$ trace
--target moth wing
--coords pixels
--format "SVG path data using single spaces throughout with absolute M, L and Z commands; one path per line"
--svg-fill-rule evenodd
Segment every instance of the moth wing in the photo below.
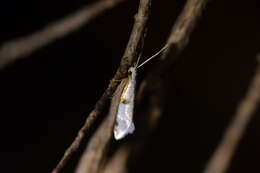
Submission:
M 118 113 L 116 119 L 116 124 L 114 128 L 114 133 L 115 139 L 119 140 L 120 139 L 124 138 L 127 134 L 132 133 L 133 133 L 134 129 L 135 129 L 132 120 L 133 107 L 132 104 L 120 104 L 118 108 Z
M 133 122 L 132 122 L 128 130 L 128 133 L 132 134 L 134 132 L 135 128 L 135 126 Z
M 121 100 L 119 105 L 116 119 L 116 124 L 114 128 L 114 133 L 115 139 L 119 140 L 126 136 L 128 134 L 133 132 L 135 128 L 133 122 L 134 101 L 135 93 L 135 82 L 136 69 L 134 68 L 132 72 L 132 76 L 130 77 L 129 77 L 123 92 L 121 96 Z

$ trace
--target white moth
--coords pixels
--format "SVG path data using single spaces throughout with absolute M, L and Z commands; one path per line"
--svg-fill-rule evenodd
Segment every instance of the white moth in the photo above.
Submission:
M 123 91 L 120 97 L 120 101 L 117 112 L 116 118 L 116 122 L 114 128 L 114 136 L 116 140 L 119 140 L 123 138 L 128 134 L 132 134 L 134 132 L 135 128 L 133 121 L 134 102 L 135 94 L 136 81 L 137 69 L 138 68 L 142 66 L 153 58 L 155 57 L 168 47 L 168 45 L 165 45 L 162 49 L 155 54 L 139 65 L 138 64 L 140 57 L 139 57 L 135 66 L 129 68 L 128 73 L 128 78 L 123 90 Z

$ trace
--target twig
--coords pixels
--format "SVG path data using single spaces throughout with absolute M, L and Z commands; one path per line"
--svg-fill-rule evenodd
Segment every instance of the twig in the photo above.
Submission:
M 130 150 L 129 149 L 127 146 L 123 146 L 115 153 L 105 166 L 101 172 L 102 173 L 127 173 L 126 164 L 126 163 L 129 153 Z
M 75 31 L 84 25 L 88 23 L 98 16 L 102 14 L 106 11 L 114 7 L 121 2 L 126 0 L 99 0 L 99 1 L 91 5 L 86 6 L 72 14 L 52 23 L 51 23 L 40 30 L 33 33 L 32 34 L 15 39 L 2 44 L 0 48 L 0 69 L 1 69 L 17 60 L 29 55 L 40 48 L 50 43 Z
M 240 140 L 245 132 L 247 126 L 250 120 L 254 114 L 259 103 L 260 95 L 260 62 L 258 62 L 258 66 L 256 70 L 255 76 L 254 76 L 252 81 L 244 98 L 238 106 L 235 114 L 233 119 L 226 130 L 222 139 L 220 143 L 213 154 L 205 168 L 204 173 L 225 173 L 230 163 L 232 157 L 235 151 Z M 260 54 L 258 59 L 260 60 Z
M 166 50 L 161 58 L 164 59 L 169 57 L 169 53 L 173 51 L 177 51 L 179 52 L 183 50 L 186 46 L 189 40 L 190 35 L 192 32 L 197 23 L 199 18 L 201 15 L 204 8 L 208 2 L 210 0 L 188 0 L 181 14 L 177 19 L 177 20 L 173 27 L 170 35 L 167 42 L 173 48 L 169 48 Z
M 107 118 L 103 121 L 101 125 L 96 132 L 92 137 L 84 153 L 83 154 L 76 170 L 76 173 L 96 173 L 100 169 L 100 165 L 103 158 L 105 154 L 106 148 L 108 145 L 111 138 L 114 124 L 118 106 L 120 99 L 120 97 L 126 82 L 126 80 L 122 80 L 121 84 L 120 84 L 115 92 L 114 96 L 111 103 L 110 110 L 110 111 Z
M 77 136 L 67 150 L 66 150 L 64 155 L 56 167 L 51 173 L 56 173 L 60 172 L 70 158 L 74 152 L 76 152 L 84 136 L 100 113 L 102 112 L 107 102 L 112 95 L 119 84 L 119 81 L 124 78 L 127 74 L 128 68 L 133 65 L 140 51 L 140 49 L 145 32 L 146 26 L 150 12 L 151 0 L 140 0 L 140 3 L 138 13 L 136 14 L 135 21 L 131 35 L 127 46 L 123 56 L 119 67 L 115 75 L 111 81 L 108 87 L 100 99 L 99 99 L 94 108 L 87 118 L 84 125 L 79 131 Z

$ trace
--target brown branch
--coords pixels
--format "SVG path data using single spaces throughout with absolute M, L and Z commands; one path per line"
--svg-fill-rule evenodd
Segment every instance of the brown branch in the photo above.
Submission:
M 238 106 L 235 114 L 233 119 L 226 130 L 222 139 L 220 143 L 213 154 L 205 168 L 204 173 L 225 173 L 230 163 L 232 157 L 235 151 L 240 140 L 243 136 L 250 120 L 254 114 L 256 110 L 259 103 L 260 97 L 260 56 L 259 54 L 258 66 L 256 72 L 245 96 Z
M 48 44 L 75 31 L 84 25 L 88 23 L 98 16 L 102 14 L 106 11 L 114 7 L 121 2 L 126 0 L 100 0 L 95 3 L 82 8 L 74 13 L 59 20 L 51 23 L 40 30 L 33 33 L 32 34 L 15 39 L 2 44 L 0 48 L 0 69 L 12 63 L 16 60 L 24 57 L 29 55 L 35 51 Z
M 112 95 L 119 84 L 119 81 L 125 77 L 126 77 L 128 68 L 133 65 L 140 51 L 140 49 L 145 32 L 146 26 L 150 12 L 151 0 L 140 0 L 140 3 L 138 13 L 136 14 L 135 21 L 129 41 L 123 56 L 119 67 L 115 75 L 111 81 L 108 87 L 102 96 L 98 101 L 95 106 L 94 110 L 90 113 L 86 120 L 84 125 L 79 131 L 77 136 L 67 150 L 66 150 L 64 155 L 56 167 L 52 172 L 57 173 L 61 171 L 61 170 L 66 164 L 74 152 L 76 152 L 83 138 L 97 117 L 103 110 L 107 102 Z
M 210 0 L 188 0 L 185 5 L 184 9 L 182 11 L 173 27 L 170 35 L 167 42 L 167 43 L 172 47 L 167 49 L 164 53 L 162 57 L 162 59 L 168 58 L 170 53 L 173 51 L 177 51 L 179 52 L 183 50 L 186 46 L 189 40 L 189 38 L 201 15 L 204 8 L 208 2 Z
M 109 113 L 107 118 L 103 121 L 101 125 L 96 132 L 92 137 L 85 151 L 82 156 L 77 168 L 75 172 L 78 173 L 96 173 L 100 169 L 101 163 L 102 160 L 106 152 L 106 148 L 108 145 L 110 141 L 112 134 L 114 124 L 118 106 L 119 105 L 120 97 L 126 82 L 126 80 L 122 80 L 121 84 L 120 84 L 115 92 L 114 96 L 112 100 Z
M 105 166 L 101 172 L 102 173 L 127 173 L 126 164 L 130 149 L 126 146 L 123 146 L 115 153 Z

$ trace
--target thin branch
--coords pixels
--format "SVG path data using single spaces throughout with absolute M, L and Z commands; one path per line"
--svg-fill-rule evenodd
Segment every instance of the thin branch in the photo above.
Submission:
M 189 40 L 189 38 L 200 17 L 204 8 L 208 2 L 210 0 L 188 0 L 181 14 L 178 18 L 172 29 L 172 30 L 167 42 L 173 48 L 168 48 L 164 53 L 162 57 L 162 59 L 170 57 L 167 55 L 173 51 L 177 51 L 179 52 L 183 50 L 186 46 Z
M 126 146 L 124 146 L 120 148 L 119 149 L 112 157 L 105 166 L 101 172 L 102 173 L 127 173 L 126 164 L 130 149 Z
M 33 33 L 32 34 L 15 39 L 2 44 L 0 48 L 0 69 L 1 69 L 17 60 L 29 55 L 35 51 L 46 45 L 75 31 L 84 25 L 88 23 L 98 16 L 102 14 L 106 11 L 114 7 L 125 0 L 100 0 L 95 3 L 91 5 L 86 6 L 72 14 L 52 23 L 51 23 L 40 30 Z
M 111 97 L 115 91 L 120 82 L 119 81 L 124 78 L 127 74 L 128 68 L 133 65 L 137 58 L 137 56 L 141 50 L 140 50 L 142 43 L 143 38 L 145 34 L 146 26 L 150 12 L 151 0 L 140 0 L 140 3 L 138 13 L 136 14 L 135 21 L 131 35 L 127 46 L 123 56 L 119 67 L 115 75 L 111 81 L 108 87 L 100 99 L 99 99 L 94 108 L 87 118 L 84 125 L 79 131 L 77 136 L 67 150 L 66 150 L 64 155 L 56 167 L 52 172 L 57 173 L 61 171 L 61 170 L 66 164 L 73 154 L 78 149 L 81 142 L 86 133 L 89 129 L 95 120 L 100 114 L 103 110 L 107 102 Z
M 112 100 L 109 113 L 107 118 L 103 121 L 101 125 L 96 132 L 92 137 L 85 151 L 82 156 L 77 168 L 75 172 L 78 173 L 97 173 L 101 166 L 101 162 L 106 152 L 106 149 L 109 143 L 113 133 L 112 133 L 118 106 L 120 101 L 120 97 L 126 82 L 126 80 L 122 80 L 121 84 L 118 87 L 112 99 Z
M 258 62 L 258 66 L 254 77 L 252 81 L 244 98 L 238 106 L 235 114 L 233 119 L 226 130 L 222 139 L 220 143 L 213 154 L 205 168 L 204 173 L 222 173 L 226 172 L 230 163 L 232 157 L 237 147 L 240 140 L 243 136 L 250 120 L 254 114 L 256 110 L 259 103 L 260 97 L 260 62 Z M 259 59 L 260 61 L 260 54 Z

